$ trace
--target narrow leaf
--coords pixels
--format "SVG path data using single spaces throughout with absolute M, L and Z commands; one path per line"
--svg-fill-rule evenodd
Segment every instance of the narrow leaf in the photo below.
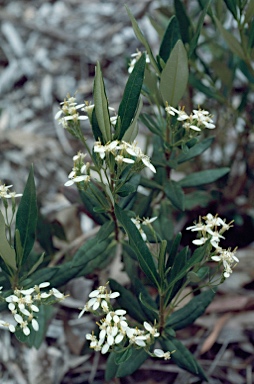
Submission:
M 192 27 L 190 19 L 187 14 L 186 9 L 184 5 L 181 0 L 175 0 L 174 2 L 175 12 L 179 25 L 182 38 L 183 42 L 185 43 L 189 43 L 191 38 L 192 32 Z
M 178 20 L 177 20 L 176 16 L 172 16 L 170 20 L 169 21 L 167 28 L 163 37 L 159 52 L 160 57 L 164 60 L 165 64 L 168 59 L 173 48 L 178 40 L 181 40 L 181 36 L 179 28 Z
M 135 113 L 135 115 L 129 127 L 124 134 L 123 138 L 121 139 L 123 140 L 130 143 L 134 141 L 138 133 L 138 119 L 143 106 L 143 103 L 141 98 L 139 98 L 138 107 Z
M 120 295 L 117 299 L 117 301 L 121 307 L 121 308 L 125 309 L 132 318 L 141 323 L 146 320 L 146 315 L 142 309 L 142 308 L 137 298 L 127 289 L 121 285 L 113 279 L 110 279 L 109 281 L 112 291 L 116 291 L 120 293 Z
M 101 132 L 104 138 L 105 142 L 111 141 L 111 127 L 109 114 L 108 107 L 108 101 L 106 95 L 104 83 L 101 70 L 99 62 L 97 63 L 94 81 L 93 97 L 94 97 L 95 108 L 94 108 L 97 121 Z
M 208 0 L 199 18 L 196 30 L 190 42 L 190 44 L 188 52 L 188 56 L 191 57 L 193 52 L 194 52 L 197 45 L 198 41 L 205 17 L 207 13 L 209 7 L 211 3 L 211 0 Z
M 165 193 L 168 198 L 176 208 L 182 211 L 184 211 L 185 207 L 184 202 L 184 193 L 179 183 L 175 181 L 171 180 L 168 180 L 165 185 L 165 190 L 164 188 Z
M 16 256 L 15 251 L 11 246 L 7 240 L 6 235 L 6 230 L 5 221 L 1 211 L 0 212 L 0 255 L 4 261 L 7 266 L 11 267 L 11 269 L 15 271 L 17 269 L 16 264 Z
M 38 213 L 37 207 L 36 194 L 36 190 L 35 186 L 33 168 L 31 168 L 27 181 L 24 192 L 19 205 L 16 217 L 16 229 L 19 231 L 21 244 L 22 244 L 23 252 L 22 264 L 24 264 L 28 257 L 33 247 L 35 239 Z
M 228 9 L 229 9 L 236 21 L 237 19 L 238 21 L 237 13 L 237 9 L 236 0 L 224 0 Z
M 244 60 L 246 59 L 245 56 L 244 52 L 240 43 L 232 33 L 225 29 L 218 19 L 214 16 L 215 21 L 218 29 L 223 38 L 232 52 L 242 59 Z
M 225 168 L 214 169 L 197 172 L 187 176 L 183 179 L 178 182 L 182 187 L 191 187 L 198 186 L 211 183 L 217 180 L 227 174 L 230 170 L 231 169 L 227 167 L 223 167 Z
M 144 77 L 145 66 L 146 64 L 146 58 L 144 53 L 142 55 L 135 65 L 133 70 L 129 77 L 124 92 L 122 100 L 119 107 L 118 114 L 121 120 L 121 126 L 119 136 L 115 138 L 121 140 L 129 127 L 135 115 L 137 108 Z
M 212 301 L 215 295 L 215 291 L 211 290 L 207 291 L 207 290 L 202 292 L 196 296 L 188 303 L 182 308 L 176 311 L 171 315 L 169 317 L 166 322 L 166 326 L 175 329 L 173 330 L 178 330 L 186 327 L 191 324 L 199 317 L 203 314 L 208 306 Z
M 166 105 L 166 101 L 170 105 L 176 107 L 183 96 L 187 87 L 189 71 L 188 70 L 188 60 L 186 51 L 184 46 L 181 40 L 178 40 L 173 49 L 171 53 L 161 74 L 160 86 L 159 87 L 164 102 Z
M 143 240 L 138 230 L 134 224 L 122 209 L 116 204 L 115 207 L 115 213 L 118 220 L 122 224 L 128 235 L 131 246 L 135 252 L 141 267 L 144 272 L 154 285 L 158 287 L 159 277 L 155 265 L 152 254 Z
M 208 381 L 207 377 L 204 371 L 190 351 L 181 343 L 181 341 L 175 338 L 169 336 L 167 340 L 165 341 L 161 341 L 162 346 L 164 350 L 166 350 L 171 351 L 169 352 L 176 351 L 170 356 L 172 357 L 172 361 L 176 364 L 181 368 L 197 376 L 203 380 Z
M 145 361 L 149 356 L 144 350 L 143 348 L 139 349 L 135 349 L 134 347 L 131 348 L 133 349 L 131 359 L 123 363 L 119 364 L 119 368 L 117 370 L 116 377 L 124 377 L 128 375 L 130 375 L 138 369 Z
M 214 137 L 209 137 L 190 148 L 187 153 L 184 153 L 182 152 L 177 159 L 177 163 L 180 164 L 184 162 L 188 161 L 193 158 L 201 154 L 207 149 L 210 147 L 214 140 Z
M 127 6 L 125 6 L 129 17 L 132 23 L 132 26 L 135 34 L 139 41 L 143 44 L 146 49 L 148 55 L 150 59 L 150 61 L 158 75 L 160 72 L 160 71 L 157 64 L 152 52 L 151 48 L 148 42 L 140 29 L 136 20 Z

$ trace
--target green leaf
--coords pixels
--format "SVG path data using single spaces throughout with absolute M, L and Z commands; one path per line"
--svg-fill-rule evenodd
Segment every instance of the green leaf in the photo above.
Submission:
M 207 207 L 209 203 L 213 200 L 214 200 L 214 196 L 210 195 L 212 194 L 206 191 L 196 190 L 190 193 L 186 194 L 185 195 L 185 209 L 187 210 L 191 210 L 197 207 Z
M 182 211 L 184 211 L 185 208 L 184 193 L 179 183 L 177 182 L 172 180 L 168 180 L 165 185 L 165 190 L 164 188 L 165 193 L 168 198 L 176 208 Z
M 208 0 L 199 18 L 196 30 L 190 42 L 188 53 L 188 56 L 191 57 L 197 45 L 198 41 L 205 17 L 207 13 L 209 7 L 211 3 L 211 0 Z
M 136 20 L 127 6 L 125 6 L 129 17 L 132 23 L 132 26 L 135 34 L 138 39 L 144 46 L 145 47 L 151 63 L 158 75 L 160 72 L 157 63 L 154 57 L 150 46 L 139 27 L 137 22 Z
M 165 63 L 168 59 L 171 52 L 175 45 L 178 40 L 181 40 L 181 36 L 179 28 L 178 20 L 177 20 L 176 16 L 172 16 L 169 21 L 167 28 L 163 37 L 159 52 L 160 57 L 163 59 Z
M 90 189 L 85 191 L 81 190 L 79 191 L 80 195 L 80 197 L 84 206 L 84 210 L 88 217 L 92 218 L 96 223 L 101 225 L 106 222 L 109 218 L 106 213 L 103 213 L 99 214 L 94 211 L 94 208 L 98 208 L 102 209 L 104 207 L 98 205 L 99 203 L 95 196 L 99 196 L 99 199 L 105 202 L 105 198 L 102 192 L 98 189 L 96 185 L 90 183 L 89 188 Z
M 33 247 L 35 239 L 38 213 L 37 207 L 36 194 L 36 189 L 34 179 L 33 167 L 31 167 L 23 195 L 20 202 L 17 212 L 16 219 L 16 228 L 20 234 L 20 240 L 22 245 L 23 251 L 22 264 L 25 263 Z
M 12 270 L 17 270 L 16 263 L 16 255 L 15 251 L 11 246 L 7 240 L 6 235 L 6 230 L 5 221 L 2 213 L 0 209 L 0 255 L 8 267 L 11 267 Z
M 117 301 L 121 307 L 121 308 L 125 309 L 132 318 L 141 323 L 146 320 L 146 315 L 143 310 L 139 302 L 135 296 L 129 290 L 125 288 L 113 279 L 110 279 L 109 281 L 112 291 L 116 291 L 120 293 L 120 297 L 117 298 Z
M 206 256 L 207 250 L 210 245 L 209 241 L 203 245 L 197 248 L 189 260 L 185 261 L 184 261 L 183 265 L 179 268 L 175 262 L 172 268 L 169 272 L 168 279 L 169 282 L 167 290 L 165 297 L 169 297 L 170 293 L 176 282 L 186 276 L 188 271 L 195 265 L 202 261 L 205 256 Z M 178 256 L 186 249 L 183 249 L 177 256 L 178 260 L 181 261 L 181 258 Z M 164 301 L 168 301 L 170 299 L 168 299 Z
M 197 78 L 195 74 L 191 73 L 190 72 L 189 81 L 190 85 L 194 88 L 198 90 L 203 93 L 210 98 L 214 99 L 222 103 L 225 103 L 225 98 L 220 94 L 217 91 L 214 87 L 210 86 L 209 87 L 205 85 L 202 83 L 202 79 Z
M 103 225 L 97 235 L 93 238 L 86 241 L 84 245 L 80 247 L 78 251 L 74 255 L 72 262 L 72 267 L 78 267 L 86 265 L 88 262 L 97 256 L 105 250 L 107 245 L 113 240 L 110 237 L 114 229 L 114 223 L 111 221 L 109 221 Z
M 207 149 L 210 147 L 214 140 L 214 137 L 209 137 L 198 143 L 189 149 L 187 153 L 183 153 L 183 152 L 179 155 L 177 159 L 177 163 L 180 164 L 184 162 L 188 161 L 193 158 L 201 154 Z
M 39 329 L 38 331 L 34 331 L 32 327 L 28 327 L 30 328 L 30 333 L 28 336 L 24 335 L 23 330 L 19 327 L 15 333 L 16 338 L 21 342 L 26 344 L 30 347 L 34 347 L 38 350 L 45 338 L 46 333 L 47 329 L 47 324 L 50 318 L 52 317 L 54 309 L 52 306 L 46 306 L 40 305 L 37 320 L 39 324 Z
M 132 193 L 136 192 L 137 188 L 136 186 L 131 184 L 130 182 L 126 182 L 123 186 L 116 191 L 119 196 L 124 197 L 130 195 Z
M 216 25 L 220 33 L 227 44 L 231 51 L 239 57 L 244 60 L 246 59 L 245 56 L 244 52 L 240 43 L 232 33 L 225 29 L 218 19 L 214 15 L 214 19 L 216 23 Z
M 252 0 L 250 0 L 246 7 L 245 12 L 245 18 L 244 22 L 247 23 L 249 23 L 249 21 L 253 27 L 254 22 L 253 24 L 253 21 L 252 24 L 251 22 L 253 18 L 254 14 L 254 1 Z
M 143 240 L 138 230 L 135 225 L 123 210 L 115 203 L 115 213 L 118 220 L 122 224 L 128 235 L 131 246 L 135 252 L 140 265 L 140 266 L 146 275 L 154 285 L 158 287 L 159 277 L 155 265 L 152 254 Z
M 111 127 L 108 106 L 108 101 L 106 95 L 104 83 L 100 66 L 98 61 L 96 68 L 93 93 L 95 108 L 94 108 L 97 121 L 101 132 L 104 138 L 105 142 L 111 141 Z
M 96 141 L 100 140 L 102 144 L 105 144 L 106 142 L 102 133 L 99 126 L 96 116 L 95 108 L 94 107 L 92 112 L 91 119 L 91 126 L 95 141 Z
M 187 176 L 178 182 L 182 187 L 194 187 L 202 185 L 211 183 L 217 180 L 227 174 L 230 170 L 230 168 L 226 167 L 223 168 L 213 169 L 197 172 L 195 172 Z
M 188 60 L 186 51 L 184 46 L 181 40 L 178 40 L 173 49 L 171 53 L 161 74 L 161 78 L 159 88 L 164 102 L 166 105 L 166 101 L 170 105 L 176 107 L 183 96 L 185 92 L 187 86 L 189 73 L 188 66 Z
M 139 298 L 139 303 L 146 316 L 143 320 L 148 320 L 154 323 L 154 320 L 158 320 L 158 306 L 156 302 L 153 299 L 146 288 L 143 284 L 140 279 L 136 278 L 132 280 L 132 285 L 135 291 L 136 296 Z
M 226 4 L 227 7 L 232 14 L 236 21 L 237 19 L 238 21 L 237 10 L 236 0 L 224 0 Z
M 132 355 L 133 350 L 132 348 L 128 348 L 122 352 L 119 352 L 115 354 L 115 363 L 118 365 L 127 361 Z
M 151 116 L 145 113 L 143 113 L 140 115 L 140 119 L 145 126 L 153 133 L 160 136 L 162 135 L 162 131 L 158 125 Z
M 143 103 L 141 98 L 139 98 L 138 107 L 135 113 L 135 115 L 129 127 L 124 134 L 123 138 L 121 139 L 123 140 L 130 143 L 134 141 L 138 133 L 138 119 L 143 106 Z
M 189 301 L 184 307 L 176 311 L 169 316 L 166 322 L 166 326 L 175 329 L 173 330 L 178 330 L 186 327 L 191 324 L 199 317 L 203 314 L 208 306 L 212 301 L 215 295 L 215 291 L 207 290 L 202 292 Z
M 191 353 L 181 342 L 181 341 L 175 338 L 169 336 L 167 340 L 165 341 L 160 341 L 163 349 L 167 351 L 175 351 L 171 356 L 173 362 L 179 366 L 181 368 L 197 376 L 201 379 L 207 381 L 208 381 L 208 379 L 205 373 L 202 368 Z
M 145 53 L 140 58 L 136 63 L 133 70 L 128 79 L 124 92 L 122 100 L 120 104 L 118 112 L 118 116 L 120 116 L 121 123 L 120 134 L 115 138 L 121 140 L 133 121 L 137 109 L 143 82 L 146 62 Z
M 189 43 L 191 38 L 192 32 L 192 27 L 190 19 L 187 14 L 186 9 L 186 8 L 181 1 L 182 0 L 175 0 L 174 2 L 175 12 L 179 25 L 182 38 L 183 42 L 185 43 Z
M 105 374 L 105 380 L 108 381 L 112 380 L 115 377 L 123 377 L 129 375 L 130 375 L 138 369 L 144 362 L 149 356 L 143 349 L 136 349 L 133 347 L 129 348 L 132 350 L 131 359 L 130 359 L 119 364 L 117 364 L 115 360 L 116 360 L 117 353 L 115 352 L 111 352 L 107 362 Z

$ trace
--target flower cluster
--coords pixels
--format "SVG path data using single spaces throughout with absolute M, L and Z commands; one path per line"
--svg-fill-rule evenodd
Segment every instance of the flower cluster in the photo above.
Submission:
M 136 63 L 140 58 L 142 56 L 142 52 L 138 51 L 135 53 L 131 54 L 132 59 L 131 60 L 129 64 L 128 72 L 131 73 L 132 73 L 133 70 Z M 150 63 L 150 60 L 148 55 L 146 52 L 146 63 Z
M 158 218 L 156 217 L 150 218 L 143 218 L 143 220 L 142 220 L 138 217 L 134 218 L 136 219 L 132 218 L 131 219 L 131 220 L 135 225 L 139 231 L 141 235 L 143 240 L 146 241 L 147 241 L 147 236 L 142 227 L 142 225 L 144 226 L 148 226 Z
M 89 294 L 89 300 L 82 310 L 79 316 L 80 317 L 87 311 L 100 314 L 102 313 L 106 315 L 98 324 L 99 330 L 98 337 L 93 333 L 86 335 L 86 339 L 91 342 L 89 347 L 104 354 L 111 350 L 116 346 L 122 345 L 123 350 L 133 346 L 137 348 L 145 348 L 149 353 L 149 348 L 160 335 L 155 325 L 153 326 L 144 320 L 143 329 L 139 329 L 138 327 L 132 327 L 130 326 L 126 317 L 127 313 L 124 309 L 119 309 L 113 310 L 109 300 L 120 296 L 120 292 L 108 292 L 106 286 L 101 286 Z M 150 355 L 166 359 L 170 359 L 170 352 L 165 352 L 159 349 L 155 349 L 154 353 Z
M 228 278 L 232 272 L 232 269 L 237 262 L 239 262 L 238 258 L 235 256 L 236 248 L 232 252 L 230 248 L 226 250 L 222 248 L 219 244 L 221 239 L 225 239 L 223 233 L 228 230 L 232 226 L 232 222 L 227 223 L 217 215 L 215 216 L 209 213 L 204 218 L 204 223 L 200 218 L 198 223 L 194 225 L 187 228 L 187 230 L 196 231 L 200 234 L 199 238 L 193 241 L 193 244 L 198 245 L 202 245 L 209 240 L 214 250 L 211 257 L 212 260 L 223 264 L 224 270 L 223 274 L 225 278 Z
M 79 114 L 78 110 L 82 109 L 86 105 L 84 104 L 78 104 L 75 97 L 67 96 L 67 98 L 59 105 L 62 105 L 61 109 L 56 113 L 55 118 L 55 119 L 59 121 L 59 124 L 62 124 L 64 128 L 68 128 L 68 122 L 70 121 L 77 122 L 81 120 L 87 120 L 88 118 L 87 116 L 81 115 Z M 64 115 L 63 117 L 61 116 Z
M 17 194 L 17 193 L 13 191 L 14 192 L 10 192 L 9 189 L 13 186 L 11 185 L 6 186 L 5 184 L 0 184 L 0 198 L 5 198 L 7 199 L 14 198 L 22 196 L 22 194 Z
M 82 181 L 86 182 L 86 183 L 90 181 L 90 175 L 86 174 L 89 170 L 89 165 L 91 164 L 87 163 L 85 164 L 83 160 L 85 157 L 87 155 L 80 152 L 78 152 L 78 154 L 73 157 L 74 165 L 74 166 L 68 176 L 69 180 L 63 185 L 68 186 L 69 186 L 75 183 L 78 183 Z
M 177 109 L 171 106 L 167 106 L 165 109 L 168 114 L 172 116 L 178 115 L 177 120 L 181 122 L 183 122 L 183 127 L 187 130 L 191 129 L 192 130 L 199 132 L 204 128 L 213 129 L 215 128 L 215 125 L 213 121 L 211 116 L 208 111 L 200 109 L 196 110 L 193 110 L 191 114 L 189 115 L 183 110 L 185 109 Z
M 133 164 L 134 163 L 143 163 L 143 165 L 149 168 L 152 172 L 156 173 L 155 167 L 151 164 L 149 156 L 145 155 L 142 151 L 140 147 L 138 147 L 136 142 L 130 143 L 123 141 L 114 140 L 114 141 L 108 143 L 104 145 L 99 141 L 95 142 L 93 148 L 95 153 L 98 153 L 101 159 L 105 158 L 106 154 L 111 153 L 115 157 L 115 161 L 120 164 L 125 163 Z M 135 160 L 130 157 L 131 155 Z
M 49 286 L 51 284 L 48 282 L 43 282 L 42 284 L 36 285 L 32 288 L 24 290 L 20 289 L 15 289 L 13 294 L 5 298 L 5 300 L 8 304 L 8 308 L 11 312 L 17 325 L 10 324 L 1 320 L 0 325 L 7 327 L 11 332 L 15 332 L 17 327 L 23 330 L 24 335 L 28 336 L 31 331 L 31 326 L 35 331 L 39 331 L 39 324 L 36 318 L 38 314 L 39 310 L 39 305 L 48 302 L 49 297 L 53 298 L 53 302 L 63 300 L 65 297 L 61 292 L 54 288 L 47 292 L 40 290 Z

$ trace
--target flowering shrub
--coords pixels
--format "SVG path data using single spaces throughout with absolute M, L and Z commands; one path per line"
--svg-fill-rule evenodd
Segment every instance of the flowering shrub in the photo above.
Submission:
M 190 108 L 184 107 L 186 90 L 194 74 L 190 71 L 191 61 L 197 49 L 202 25 L 207 13 L 212 17 L 211 0 L 201 5 L 202 11 L 195 29 L 187 38 L 184 34 L 179 8 L 181 2 L 176 1 L 178 17 L 174 16 L 170 19 L 156 58 L 131 12 L 127 10 L 137 37 L 144 46 L 146 51 L 135 54 L 130 61 L 129 75 L 117 113 L 109 107 L 101 69 L 98 62 L 96 69 L 93 93 L 93 105 L 86 101 L 78 103 L 76 97 L 67 95 L 55 117 L 67 132 L 78 140 L 81 148 L 73 158 L 73 165 L 65 185 L 69 188 L 77 187 L 84 211 L 100 229 L 94 238 L 88 240 L 73 254 L 71 259 L 53 267 L 44 260 L 44 254 L 38 256 L 34 250 L 38 214 L 33 169 L 29 175 L 23 195 L 10 192 L 11 185 L 0 185 L 0 195 L 4 214 L 0 211 L 0 243 L 1 291 L 2 309 L 8 307 L 13 316 L 13 322 L 0 321 L 0 325 L 6 327 L 22 341 L 31 346 L 39 347 L 45 332 L 47 306 L 64 299 L 64 295 L 56 288 L 44 289 L 50 287 L 61 287 L 74 277 L 87 276 L 109 265 L 115 254 L 120 254 L 122 265 L 129 278 L 129 287 L 123 286 L 116 280 L 110 278 L 108 287 L 103 280 L 100 286 L 89 294 L 89 299 L 80 313 L 79 317 L 85 316 L 88 311 L 101 319 L 95 324 L 95 330 L 85 336 L 91 348 L 104 354 L 109 353 L 106 370 L 106 380 L 131 374 L 150 356 L 172 361 L 182 368 L 207 381 L 205 372 L 190 352 L 178 338 L 175 332 L 191 324 L 203 314 L 215 295 L 217 286 L 230 276 L 238 261 L 236 250 L 224 249 L 222 244 L 227 231 L 233 226 L 233 221 L 228 223 L 216 213 L 208 213 L 186 229 L 197 234 L 197 238 L 192 241 L 197 248 L 192 252 L 189 246 L 181 246 L 181 234 L 175 230 L 174 225 L 179 212 L 189 211 L 201 205 L 205 207 L 214 197 L 207 187 L 212 184 L 214 190 L 219 190 L 218 179 L 224 186 L 230 169 L 226 167 L 191 172 L 193 159 L 197 160 L 211 147 L 214 138 L 209 136 L 211 130 L 220 129 L 216 122 L 216 117 L 202 107 L 193 107 L 193 101 L 186 103 Z M 141 137 L 137 133 L 140 120 L 149 132 L 144 148 L 140 146 Z M 183 292 L 187 286 L 196 294 L 182 308 Z M 235 2 L 226 2 L 231 13 L 238 18 Z M 91 129 L 92 143 L 89 135 L 84 135 L 83 125 L 88 123 Z M 143 108 L 142 100 L 146 100 L 150 107 Z M 216 24 L 221 31 L 220 21 L 214 17 Z M 22 197 L 17 209 L 16 197 Z M 228 36 L 223 29 L 223 35 L 231 44 Z M 242 16 L 245 12 L 243 7 L 238 9 Z

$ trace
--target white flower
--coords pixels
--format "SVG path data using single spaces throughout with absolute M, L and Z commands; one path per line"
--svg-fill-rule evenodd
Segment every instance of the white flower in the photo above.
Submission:
M 164 351 L 160 349 L 156 349 L 154 350 L 154 354 L 156 357 L 163 358 L 165 359 L 163 360 L 167 360 L 171 358 L 171 352 L 167 351 L 169 352 L 164 352 Z
M 14 333 L 15 331 L 15 327 L 14 325 L 9 323 L 2 320 L 0 320 L 0 326 L 6 327 L 8 328 L 10 332 Z
M 19 324 L 22 329 L 23 333 L 27 336 L 30 334 L 30 330 L 28 326 L 28 322 L 22 318 L 19 314 L 15 314 L 14 316 L 14 320 L 15 319 L 18 324 L 19 322 Z
M 155 327 L 152 327 L 148 322 L 144 322 L 144 328 L 154 337 L 159 337 L 160 335 L 160 334 Z
M 230 251 L 232 250 L 230 248 L 226 250 L 227 249 L 218 248 L 217 251 L 217 255 L 212 256 L 211 259 L 214 261 L 218 262 L 222 262 L 224 269 L 224 277 L 228 278 L 232 272 L 232 268 L 231 267 L 235 265 L 235 264 L 239 262 L 239 260 L 235 255 L 236 248 L 234 251 Z
M 202 237 L 200 238 L 192 241 L 192 243 L 195 245 L 203 245 L 208 239 L 204 237 Z
M 134 163 L 136 162 L 132 159 L 123 157 L 122 155 L 118 155 L 115 157 L 115 161 L 121 164 L 121 163 L 125 162 L 126 163 L 132 164 L 130 163 Z

